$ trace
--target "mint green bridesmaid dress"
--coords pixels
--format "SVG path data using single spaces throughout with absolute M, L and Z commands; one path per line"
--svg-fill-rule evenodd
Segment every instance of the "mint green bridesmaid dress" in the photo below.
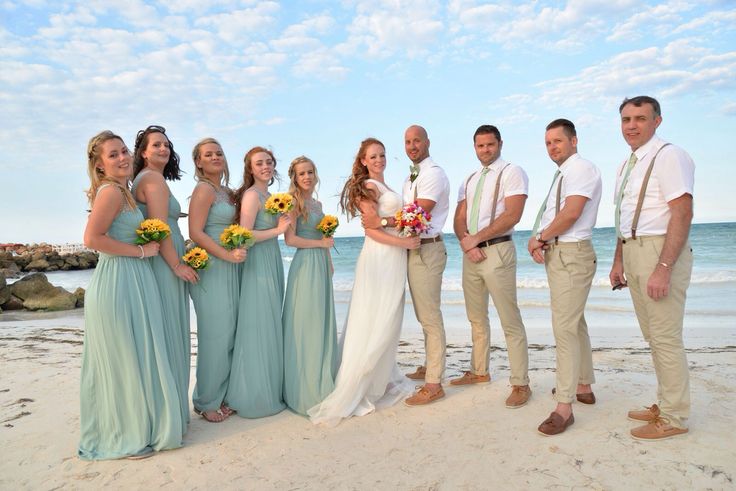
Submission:
M 158 255 L 149 259 L 160 291 L 164 318 L 164 330 L 172 373 L 176 380 L 185 432 L 190 419 L 189 402 L 189 386 L 191 363 L 191 346 L 188 283 L 180 279 L 175 275 L 162 256 Z M 172 231 L 170 236 L 175 250 L 179 258 L 185 253 L 184 239 L 178 225 L 178 221 L 181 210 L 179 203 L 173 195 L 169 193 L 168 202 L 167 223 Z M 132 191 L 134 196 L 141 177 L 150 171 L 142 170 L 133 182 Z M 145 218 L 150 218 L 146 203 L 137 202 L 138 206 Z
M 230 382 L 227 395 L 228 404 L 242 417 L 257 418 L 275 414 L 286 408 L 282 399 L 283 385 L 283 337 L 281 313 L 284 294 L 284 276 L 282 260 L 277 238 L 272 238 L 255 244 L 249 249 L 247 258 L 242 267 L 237 327 Z M 279 217 L 268 213 L 262 208 L 267 196 L 258 194 L 261 204 L 254 225 L 254 231 L 275 228 Z
M 85 297 L 85 332 L 80 385 L 80 423 L 81 435 L 78 454 L 84 460 L 112 459 L 141 455 L 155 451 L 176 448 L 182 446 L 183 424 L 176 382 L 168 355 L 159 290 L 149 262 L 141 259 L 100 253 L 98 264 L 92 276 Z M 132 245 L 136 238 L 135 230 L 144 218 L 138 209 L 125 209 L 115 218 L 108 231 L 109 237 Z
M 336 325 L 331 270 L 328 250 L 321 248 L 298 248 L 290 265 L 283 311 L 284 345 L 284 399 L 288 407 L 306 417 L 307 410 L 319 403 L 334 390 L 334 380 L 337 369 Z M 296 235 L 306 239 L 320 240 L 323 236 L 316 228 L 323 216 L 319 202 L 311 201 L 307 221 L 300 215 L 297 220 Z
M 223 403 L 227 403 L 225 398 L 229 382 L 237 316 L 240 276 L 240 265 L 219 259 L 210 254 L 208 268 L 199 271 L 199 282 L 189 288 L 197 318 L 197 351 L 196 382 L 193 394 L 193 404 L 195 409 L 202 412 L 207 411 L 218 410 Z M 226 192 L 222 189 L 216 190 L 216 197 L 208 213 L 204 230 L 217 244 L 224 228 L 233 223 L 235 208 Z M 206 182 L 201 182 L 198 186 L 212 186 Z

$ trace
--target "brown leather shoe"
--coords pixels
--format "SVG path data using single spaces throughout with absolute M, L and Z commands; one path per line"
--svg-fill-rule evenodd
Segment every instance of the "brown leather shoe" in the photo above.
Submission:
M 631 434 L 633 438 L 646 441 L 660 440 L 682 435 L 688 433 L 688 428 L 678 428 L 671 425 L 669 419 L 657 417 L 646 425 L 640 426 L 631 430 Z
M 555 412 L 552 412 L 548 418 L 544 421 L 541 424 L 538 428 L 539 433 L 545 436 L 552 436 L 563 432 L 574 423 L 574 416 L 572 413 L 567 420 L 563 420 L 562 416 Z
M 459 386 L 463 385 L 476 384 L 485 384 L 490 383 L 491 379 L 490 374 L 480 375 L 476 375 L 469 371 L 465 371 L 463 375 L 460 377 L 450 380 L 450 385 Z
M 514 409 L 519 408 L 527 404 L 532 392 L 528 385 L 523 386 L 513 385 L 511 393 L 506 400 L 505 404 L 507 408 Z
M 426 367 L 424 366 L 420 366 L 412 373 L 406 374 L 406 377 L 412 380 L 423 380 L 425 379 L 426 371 Z
M 576 400 L 582 403 L 590 405 L 595 404 L 596 400 L 595 396 L 593 392 L 589 393 L 580 393 L 576 394 Z M 552 388 L 552 394 L 555 395 L 556 393 L 556 388 Z
M 404 400 L 404 403 L 408 406 L 426 405 L 444 397 L 445 393 L 441 385 L 438 390 L 433 392 L 424 385 L 420 387 L 414 395 Z
M 657 404 L 653 404 L 653 405 L 642 410 L 632 410 L 628 412 L 628 419 L 635 421 L 639 421 L 650 422 L 658 418 L 660 414 L 660 411 Z

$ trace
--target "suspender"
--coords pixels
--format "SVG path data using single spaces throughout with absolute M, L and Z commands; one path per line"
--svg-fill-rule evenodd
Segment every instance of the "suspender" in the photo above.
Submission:
M 636 208 L 632 223 L 632 239 L 636 239 L 636 231 L 642 208 L 648 183 L 652 173 L 656 158 L 663 148 L 672 144 L 666 143 L 658 149 L 651 161 L 645 174 L 639 194 Z
M 503 172 L 511 163 L 507 163 L 499 172 L 499 174 L 495 184 L 495 188 L 493 197 L 491 213 L 489 225 L 492 224 L 495 219 L 495 217 L 497 206 L 497 200 L 500 189 L 500 185 Z M 469 182 L 479 171 L 478 171 L 467 178 L 465 182 L 465 197 L 467 202 L 468 197 L 467 194 L 467 190 Z M 558 201 L 559 199 L 559 189 L 558 191 Z

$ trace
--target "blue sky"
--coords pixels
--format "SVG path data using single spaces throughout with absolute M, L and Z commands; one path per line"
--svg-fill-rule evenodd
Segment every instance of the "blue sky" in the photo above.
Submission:
M 612 185 L 615 166 L 629 154 L 619 130 L 618 105 L 624 96 L 653 95 L 662 103 L 664 120 L 658 134 L 688 150 L 696 162 L 695 222 L 736 221 L 736 210 L 731 199 L 736 170 L 731 142 L 736 131 L 736 5 L 733 1 L 651 2 L 621 0 L 501 2 L 376 0 L 272 2 L 226 0 L 104 1 L 63 2 L 39 0 L 0 0 L 0 170 L 1 242 L 80 242 L 86 219 L 86 142 L 101 129 L 115 130 L 132 147 L 136 131 L 152 123 L 165 126 L 188 174 L 170 186 L 185 210 L 193 186 L 190 150 L 201 137 L 214 136 L 222 142 L 236 187 L 241 180 L 243 153 L 256 144 L 273 148 L 283 173 L 293 158 L 304 153 L 317 163 L 322 181 L 320 196 L 327 212 L 336 213 L 337 197 L 361 140 L 370 135 L 385 141 L 388 155 L 387 183 L 398 188 L 409 164 L 403 150 L 403 131 L 409 124 L 422 124 L 429 132 L 433 157 L 450 175 L 453 202 L 460 183 L 477 165 L 471 137 L 478 124 L 497 124 L 504 140 L 503 157 L 522 166 L 530 176 L 530 196 L 519 229 L 529 229 L 555 170 L 544 149 L 544 126 L 553 119 L 564 116 L 577 123 L 580 153 L 602 168 L 604 193 L 597 226 L 613 225 Z M 360 233 L 356 221 L 342 225 L 337 236 Z

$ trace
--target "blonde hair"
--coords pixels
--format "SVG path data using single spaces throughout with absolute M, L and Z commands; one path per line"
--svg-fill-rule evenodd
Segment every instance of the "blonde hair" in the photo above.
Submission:
M 222 145 L 214 138 L 208 137 L 199 141 L 194 147 L 192 151 L 192 158 L 195 165 L 195 173 L 194 171 L 195 180 L 202 182 L 210 182 L 210 180 L 206 178 L 201 168 L 197 165 L 201 157 L 200 154 L 202 147 L 207 144 L 215 144 L 219 146 L 222 151 Z M 223 151 L 223 159 L 225 166 L 223 175 L 224 179 L 221 179 L 221 183 L 210 183 L 214 185 L 217 184 L 223 185 L 229 192 L 229 168 L 226 157 Z
M 340 197 L 340 206 L 350 219 L 356 216 L 360 213 L 359 203 L 362 201 L 377 202 L 377 198 L 374 192 L 366 187 L 365 182 L 370 178 L 367 167 L 361 163 L 366 154 L 369 146 L 376 144 L 386 149 L 381 141 L 371 137 L 362 141 L 358 152 L 354 160 L 352 167 L 351 175 L 345 184 Z
M 305 192 L 297 185 L 296 178 L 296 166 L 303 163 L 308 163 L 312 165 L 315 179 L 313 191 L 319 183 L 319 179 L 316 166 L 312 160 L 303 155 L 295 158 L 291 163 L 287 173 L 290 179 L 289 193 L 293 196 L 295 201 L 294 208 L 297 216 L 301 215 L 306 222 L 309 216 L 309 211 L 305 204 L 306 199 L 312 196 L 304 196 Z
M 115 139 L 119 140 L 125 146 L 123 139 L 109 130 L 106 130 L 99 133 L 90 139 L 87 147 L 88 167 L 88 173 L 90 180 L 90 187 L 86 192 L 87 197 L 91 206 L 93 205 L 98 191 L 103 185 L 108 184 L 114 185 L 120 190 L 128 207 L 132 209 L 136 207 L 135 201 L 128 187 L 122 185 L 116 181 L 105 176 L 103 169 L 98 168 L 98 164 L 102 161 L 102 145 L 106 142 Z

